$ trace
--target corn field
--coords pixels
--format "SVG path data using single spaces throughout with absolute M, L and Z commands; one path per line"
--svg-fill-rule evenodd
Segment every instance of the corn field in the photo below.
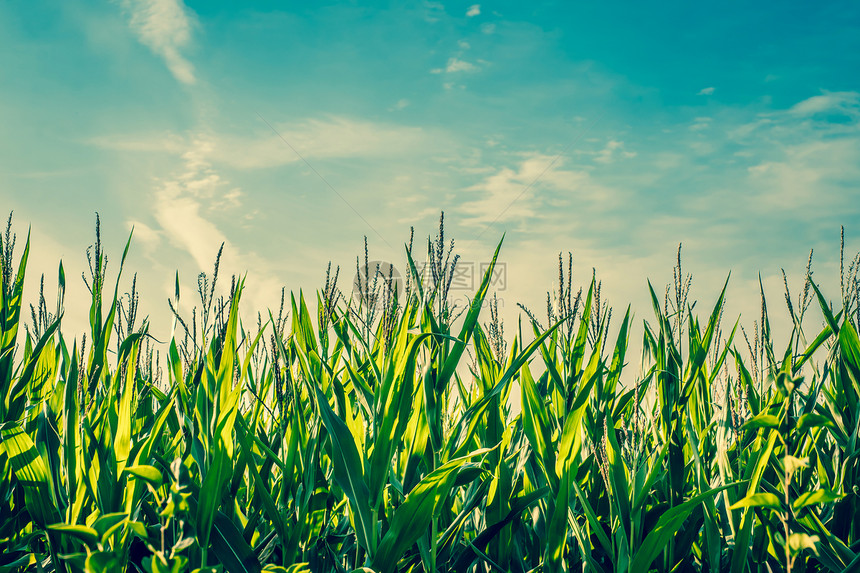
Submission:
M 179 316 L 179 277 L 171 305 L 176 321 L 172 339 L 160 345 L 149 336 L 149 323 L 137 316 L 137 287 L 124 294 L 123 268 L 131 237 L 111 282 L 100 237 L 88 253 L 89 333 L 71 340 L 62 333 L 65 275 L 60 263 L 56 307 L 44 297 L 28 308 L 22 299 L 30 242 L 18 254 L 10 228 L 1 239 L 0 347 L 0 572 L 309 572 L 705 572 L 860 572 L 860 314 L 856 257 L 842 272 L 841 309 L 831 305 L 807 272 L 804 291 L 784 302 L 793 324 L 786 348 L 775 348 L 763 288 L 760 320 L 748 331 L 721 326 L 726 288 L 702 318 L 695 314 L 679 259 L 672 288 L 650 292 L 654 316 L 634 326 L 629 309 L 616 324 L 595 280 L 579 289 L 572 284 L 572 262 L 559 259 L 559 289 L 547 295 L 547 322 L 528 312 L 508 340 L 495 307 L 482 317 L 501 243 L 468 307 L 454 309 L 447 297 L 456 258 L 440 233 L 426 244 L 430 277 L 418 273 L 411 238 L 404 252 L 410 271 L 403 294 L 365 267 L 358 297 L 343 297 L 332 272 L 316 295 L 284 294 L 280 310 L 261 313 L 250 324 L 239 317 L 244 279 L 234 278 L 226 295 L 216 295 L 217 272 L 199 277 L 193 316 Z M 630 336 L 642 337 L 642 358 L 626 355 Z

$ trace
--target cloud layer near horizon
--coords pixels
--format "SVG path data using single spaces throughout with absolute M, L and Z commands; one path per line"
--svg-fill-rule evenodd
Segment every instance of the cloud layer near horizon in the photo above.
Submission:
M 740 291 L 803 260 L 809 248 L 821 249 L 823 268 L 832 267 L 840 224 L 850 239 L 860 233 L 860 81 L 853 72 L 860 46 L 856 6 L 806 7 L 800 37 L 773 30 L 731 46 L 706 41 L 752 27 L 760 14 L 748 6 L 728 19 L 701 19 L 689 13 L 690 36 L 670 45 L 663 12 L 642 14 L 630 3 L 628 18 L 617 19 L 601 8 L 556 10 L 539 4 L 528 13 L 516 4 L 455 6 L 431 1 L 418 7 L 310 7 L 294 12 L 188 3 L 177 0 L 124 0 L 103 6 L 71 1 L 57 15 L 41 4 L 0 7 L 0 48 L 8 82 L 0 101 L 0 118 L 10 129 L 0 139 L 0 195 L 19 220 L 34 224 L 48 246 L 35 264 L 52 273 L 57 255 L 81 262 L 95 210 L 116 237 L 135 227 L 134 265 L 148 269 L 140 284 L 158 300 L 170 295 L 175 268 L 188 280 L 209 269 L 222 242 L 228 272 L 249 273 L 253 306 L 275 305 L 282 284 L 294 290 L 318 288 L 328 259 L 350 270 L 366 234 L 374 257 L 399 262 L 412 225 L 418 237 L 432 233 L 442 209 L 465 262 L 481 263 L 506 231 L 505 259 L 511 278 L 504 294 L 508 320 L 516 319 L 516 301 L 539 307 L 553 279 L 556 253 L 573 250 L 581 268 L 596 267 L 613 299 L 646 311 L 645 277 L 666 277 L 679 242 L 709 290 L 731 270 Z M 14 24 L 41 17 L 43 30 Z M 776 18 L 796 18 L 787 6 Z

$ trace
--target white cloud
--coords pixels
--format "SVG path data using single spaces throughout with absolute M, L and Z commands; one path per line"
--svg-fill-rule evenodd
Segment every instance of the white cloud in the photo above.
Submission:
M 707 87 L 700 90 L 697 94 L 698 95 L 712 95 L 715 91 L 715 87 L 710 86 L 712 87 Z
M 467 194 L 478 196 L 463 203 L 459 210 L 466 216 L 465 225 L 484 225 L 492 223 L 521 222 L 531 219 L 546 218 L 558 211 L 557 207 L 574 198 L 581 207 L 583 203 L 590 205 L 605 203 L 612 200 L 615 194 L 608 188 L 596 182 L 587 171 L 562 169 L 562 162 L 557 158 L 540 154 L 531 156 L 521 161 L 517 168 L 503 167 L 476 184 L 466 189 Z
M 755 134 L 764 129 L 773 125 L 774 121 L 773 119 L 766 117 L 760 117 L 755 120 L 750 122 L 744 123 L 734 128 L 728 130 L 729 138 L 733 140 L 743 140 Z
M 451 57 L 448 62 L 445 70 L 447 73 L 466 72 L 470 72 L 474 71 L 478 69 L 475 65 L 466 61 L 460 59 L 456 57 Z
M 182 51 L 191 41 L 192 20 L 190 11 L 181 0 L 124 0 L 123 5 L 130 13 L 130 27 L 140 41 L 154 53 L 162 58 L 170 71 L 177 80 L 185 84 L 195 84 L 194 66 L 183 56 Z
M 834 113 L 840 113 L 851 116 L 856 116 L 860 115 L 860 93 L 856 92 L 826 92 L 820 95 L 811 97 L 796 104 L 789 111 L 794 114 L 801 115 L 810 115 L 827 112 Z
M 712 118 L 708 117 L 696 117 L 691 125 L 689 129 L 693 131 L 698 131 L 703 130 L 709 128 L 712 120 Z
M 214 137 L 200 136 L 193 138 L 182 155 L 183 169 L 169 177 L 157 181 L 152 206 L 152 216 L 159 228 L 152 228 L 139 222 L 134 222 L 136 237 L 139 231 L 146 246 L 156 245 L 163 239 L 173 246 L 190 255 L 199 271 L 210 272 L 220 245 L 224 243 L 221 267 L 241 275 L 248 273 L 251 277 L 247 284 L 245 308 L 263 309 L 272 304 L 283 283 L 274 272 L 272 264 L 255 252 L 237 247 L 215 222 L 215 214 L 220 210 L 238 207 L 242 191 L 236 187 L 228 188 L 227 183 L 216 171 L 209 159 L 216 145 Z
M 812 213 L 857 212 L 852 197 L 856 195 L 850 182 L 860 180 L 860 164 L 857 160 L 860 155 L 860 141 L 856 138 L 810 141 L 787 147 L 782 157 L 752 166 L 748 169 L 753 186 L 757 191 L 754 196 L 762 209 L 796 210 L 801 208 L 810 217 Z
M 272 123 L 278 135 L 263 123 L 253 135 L 220 134 L 210 132 L 204 136 L 192 134 L 182 135 L 171 133 L 145 133 L 137 135 L 107 135 L 86 139 L 85 143 L 108 150 L 162 153 L 179 156 L 195 168 L 212 163 L 240 169 L 270 168 L 302 161 L 285 141 L 309 161 L 316 158 L 377 157 L 393 157 L 424 150 L 440 141 L 441 134 L 431 134 L 421 128 L 352 119 L 340 116 L 330 116 L 287 123 Z M 409 100 L 400 100 L 393 109 L 402 109 L 409 105 Z M 206 185 L 196 175 L 191 187 Z
M 813 96 L 799 102 L 787 109 L 758 113 L 756 119 L 741 123 L 725 131 L 731 141 L 748 145 L 764 145 L 779 141 L 785 149 L 800 141 L 817 141 L 829 136 L 856 137 L 860 131 L 860 92 L 824 92 L 820 95 Z
M 596 162 L 606 164 L 610 163 L 620 156 L 622 158 L 631 158 L 636 156 L 636 152 L 624 151 L 624 144 L 622 141 L 610 140 L 603 149 L 598 152 L 594 160 Z
M 187 150 L 182 156 L 184 167 L 183 171 L 171 178 L 161 181 L 156 190 L 153 208 L 153 216 L 161 228 L 161 233 L 174 245 L 190 254 L 199 268 L 203 270 L 209 267 L 214 259 L 214 251 L 222 242 L 226 242 L 226 237 L 216 226 L 203 215 L 206 205 L 217 199 L 218 193 L 225 183 L 207 160 L 213 148 L 211 139 L 200 137 L 194 139 Z
M 423 219 L 438 215 L 440 210 L 436 205 L 430 207 L 426 207 L 415 211 L 410 211 L 403 216 L 397 219 L 397 223 L 401 225 L 407 225 L 412 224 L 416 221 L 419 221 Z
M 707 140 L 697 133 L 683 144 L 690 150 L 701 154 L 712 150 L 720 171 L 689 160 L 673 172 L 694 168 L 701 174 L 711 171 L 709 176 L 696 175 L 704 186 L 695 196 L 690 194 L 686 200 L 688 208 L 736 227 L 734 233 L 742 235 L 745 228 L 773 228 L 773 234 L 785 242 L 803 246 L 804 241 L 817 241 L 815 229 L 857 219 L 856 189 L 860 176 L 860 126 L 859 95 L 852 92 L 826 92 L 798 102 L 787 109 L 760 111 L 754 115 L 722 110 L 712 120 L 697 117 L 693 126 L 711 124 L 722 128 L 710 130 Z M 685 160 L 695 159 L 686 153 Z
M 177 181 L 170 181 L 163 184 L 157 193 L 154 216 L 168 238 L 174 245 L 190 254 L 200 270 L 207 269 L 213 261 L 215 251 L 219 244 L 226 241 L 224 234 L 210 221 L 204 218 L 201 212 L 202 206 L 199 201 L 185 193 L 182 184 Z
M 446 15 L 444 6 L 441 2 L 425 1 L 424 4 L 424 17 L 425 21 L 432 24 L 441 20 Z
M 651 164 L 656 168 L 663 171 L 667 171 L 674 170 L 682 166 L 685 158 L 685 156 L 681 154 L 667 151 L 662 151 L 652 155 Z
M 134 240 L 143 244 L 144 248 L 149 252 L 153 252 L 156 247 L 160 244 L 162 239 L 161 232 L 140 221 L 131 219 L 127 222 L 129 230 L 133 230 Z
M 480 15 L 481 11 L 480 5 L 476 4 L 469 7 L 466 13 L 467 18 L 468 17 L 473 17 L 479 15 Z
M 302 161 L 290 147 L 291 146 L 309 162 L 315 158 L 374 157 L 387 157 L 400 156 L 425 146 L 429 139 L 424 129 L 331 116 L 319 119 L 307 119 L 299 122 L 273 124 L 279 135 L 275 134 L 266 126 L 262 127 L 259 135 L 252 137 L 222 135 L 215 140 L 210 156 L 219 162 L 232 167 L 247 169 L 272 167 Z

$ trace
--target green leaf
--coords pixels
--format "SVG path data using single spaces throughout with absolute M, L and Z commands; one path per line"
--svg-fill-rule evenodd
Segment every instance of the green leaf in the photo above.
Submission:
M 276 504 L 268 490 L 269 486 L 262 478 L 259 473 L 250 443 L 246 431 L 244 418 L 239 417 L 240 423 L 236 429 L 236 434 L 240 445 L 247 459 L 247 466 L 253 480 L 256 494 L 262 503 L 263 509 L 265 513 L 272 522 L 278 535 L 282 540 L 286 540 L 287 536 L 284 525 L 285 521 L 278 509 Z
M 830 326 L 827 324 L 815 339 L 807 348 L 795 364 L 792 370 L 794 372 L 799 371 L 825 341 L 828 340 L 833 333 Z
M 613 569 L 615 566 L 615 557 L 611 543 L 599 520 L 587 498 L 575 481 L 572 482 L 573 488 L 578 499 L 583 508 L 586 518 L 591 526 L 592 531 L 607 554 L 612 561 Z
M 110 535 L 125 523 L 128 519 L 128 514 L 121 512 L 116 512 L 114 513 L 104 514 L 98 517 L 92 525 L 93 529 L 97 532 L 102 543 L 106 542 Z
M 808 413 L 802 415 L 798 420 L 796 427 L 797 431 L 801 433 L 807 430 L 819 427 L 835 427 L 835 425 L 831 419 L 823 415 L 812 413 Z
M 555 452 L 551 437 L 549 418 L 544 399 L 539 395 L 533 378 L 530 372 L 528 364 L 524 364 L 521 371 L 520 384 L 521 389 L 522 417 L 523 429 L 536 456 L 548 480 L 556 482 L 557 478 L 555 474 Z
M 762 413 L 747 421 L 741 428 L 743 430 L 747 429 L 766 428 L 777 428 L 779 425 L 779 419 L 777 416 L 770 414 Z
M 46 526 L 48 530 L 55 531 L 63 535 L 67 535 L 84 541 L 88 545 L 94 547 L 99 541 L 99 536 L 97 531 L 93 528 L 82 525 L 54 524 Z
M 332 444 L 331 453 L 335 480 L 349 500 L 351 509 L 353 513 L 358 541 L 371 556 L 375 553 L 376 545 L 375 520 L 372 515 L 372 510 L 367 503 L 370 497 L 370 492 L 363 475 L 363 463 L 349 429 L 345 422 L 333 412 L 325 396 L 318 387 L 314 386 L 320 416 L 328 432 Z
M 384 536 L 373 560 L 373 568 L 384 573 L 389 573 L 396 570 L 398 562 L 406 551 L 426 532 L 434 515 L 438 513 L 442 502 L 448 495 L 456 480 L 458 469 L 470 459 L 491 451 L 490 449 L 480 449 L 465 456 L 450 460 L 423 478 L 407 496 L 402 505 L 398 507 L 391 522 L 391 526 Z
M 845 495 L 826 489 L 818 489 L 814 491 L 801 494 L 792 504 L 793 509 L 797 510 L 810 505 L 829 503 L 836 501 L 845 497 Z
M 498 244 L 480 285 L 470 305 L 469 310 L 464 319 L 458 338 L 462 343 L 454 345 L 444 364 L 442 371 L 437 380 L 437 384 L 446 383 L 455 371 L 465 350 L 474 329 L 477 323 L 484 299 L 488 291 L 500 250 L 504 241 L 504 234 Z
M 692 511 L 706 499 L 736 484 L 728 484 L 708 491 L 698 495 L 683 503 L 670 509 L 661 515 L 655 527 L 646 537 L 636 552 L 629 570 L 634 572 L 647 571 L 654 560 L 670 540 L 674 539 L 680 527 Z
M 43 529 L 48 525 L 62 521 L 54 500 L 49 473 L 32 440 L 17 423 L 8 423 L 3 425 L 0 434 L 2 438 L 2 444 L 7 453 L 19 484 L 23 487 L 26 506 L 38 526 Z
M 838 335 L 839 331 L 838 318 L 834 316 L 830 308 L 821 292 L 815 282 L 810 280 L 808 284 L 814 289 L 821 309 L 827 324 L 832 332 Z
M 570 502 L 570 486 L 573 481 L 571 472 L 567 472 L 562 475 L 554 500 L 553 509 L 547 527 L 544 552 L 544 561 L 545 569 L 548 573 L 564 572 L 563 559 L 567 543 L 568 533 L 568 517 Z
M 115 551 L 98 551 L 89 554 L 86 559 L 84 568 L 86 573 L 106 573 L 120 571 L 123 569 L 120 557 Z
M 129 466 L 124 468 L 123 473 L 127 473 L 133 476 L 144 480 L 156 487 L 160 486 L 163 482 L 163 477 L 160 471 L 156 468 L 150 465 L 138 465 L 134 466 Z
M 731 510 L 747 507 L 765 507 L 776 510 L 780 510 L 782 507 L 780 500 L 775 494 L 769 493 L 754 493 L 756 494 L 751 494 L 729 507 L 730 511 Z
M 223 566 L 226 573 L 261 573 L 262 569 L 258 559 L 253 550 L 243 537 L 241 532 L 233 522 L 219 510 L 215 515 L 211 538 L 211 549 L 213 553 Z
M 463 456 L 467 445 L 484 418 L 483 414 L 489 406 L 494 398 L 500 394 L 514 378 L 529 358 L 540 346 L 564 321 L 562 318 L 538 337 L 515 358 L 510 363 L 504 374 L 491 390 L 467 409 L 452 429 L 448 441 L 443 459 L 452 459 Z M 461 438 L 464 424 L 466 428 L 466 436 Z

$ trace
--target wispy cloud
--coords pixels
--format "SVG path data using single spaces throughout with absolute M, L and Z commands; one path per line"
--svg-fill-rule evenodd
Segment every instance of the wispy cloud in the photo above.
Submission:
M 456 57 L 450 57 L 445 68 L 433 68 L 430 73 L 439 74 L 443 72 L 447 73 L 470 72 L 476 71 L 479 69 L 476 65 Z
M 698 95 L 712 95 L 715 91 L 715 87 L 711 86 L 712 87 L 707 87 L 700 90 L 697 94 Z
M 157 225 L 151 227 L 138 221 L 134 221 L 136 236 L 141 239 L 152 256 L 163 249 L 161 245 L 165 242 L 190 255 L 199 271 L 210 272 L 219 247 L 223 242 L 222 267 L 240 274 L 249 273 L 253 278 L 248 284 L 247 295 L 251 308 L 263 309 L 272 304 L 283 283 L 270 262 L 253 250 L 239 246 L 217 222 L 219 213 L 240 213 L 242 191 L 222 178 L 210 161 L 215 142 L 211 136 L 200 135 L 192 140 L 181 157 L 183 162 L 182 168 L 166 178 L 156 180 L 151 215 Z
M 428 148 L 441 134 L 428 134 L 425 129 L 394 124 L 359 120 L 341 116 L 327 116 L 320 118 L 311 118 L 298 121 L 273 123 L 277 130 L 305 159 L 360 157 L 392 157 Z M 118 151 L 152 152 L 179 155 L 191 153 L 199 155 L 206 161 L 223 166 L 244 169 L 269 168 L 299 162 L 299 157 L 276 135 L 262 123 L 256 134 L 228 134 L 209 131 L 204 142 L 195 143 L 200 134 L 151 133 L 124 135 L 108 135 L 89 138 L 86 142 L 97 147 Z M 393 109 L 402 109 L 409 105 L 408 100 L 400 100 Z
M 851 116 L 856 116 L 860 115 L 860 93 L 851 91 L 852 92 L 826 92 L 820 95 L 814 96 L 795 104 L 790 110 L 791 113 L 799 115 L 813 115 L 819 113 L 839 113 Z
M 209 138 L 200 137 L 191 142 L 189 149 L 182 156 L 184 166 L 183 170 L 173 177 L 160 181 L 157 187 L 153 207 L 153 215 L 161 228 L 161 234 L 177 247 L 189 253 L 201 270 L 208 268 L 213 258 L 213 251 L 221 242 L 226 242 L 226 238 L 216 225 L 204 216 L 204 211 L 207 207 L 214 208 L 219 205 L 223 189 L 227 184 L 212 167 L 207 158 L 211 153 L 214 144 Z
M 444 18 L 446 14 L 444 5 L 440 2 L 428 1 L 424 1 L 424 20 L 427 22 L 432 24 L 437 22 Z
M 455 57 L 450 58 L 446 67 L 446 72 L 450 73 L 475 71 L 478 68 L 473 64 Z
M 619 157 L 627 159 L 637 156 L 636 152 L 628 151 L 624 150 L 624 142 L 613 139 L 607 142 L 606 146 L 596 154 L 594 161 L 600 163 L 607 164 L 612 162 Z
M 715 113 L 713 124 L 725 129 L 710 129 L 708 140 L 714 147 L 712 168 L 686 155 L 680 164 L 672 169 L 673 173 L 695 173 L 699 188 L 695 195 L 677 196 L 683 213 L 708 217 L 721 224 L 700 231 L 712 236 L 722 230 L 721 244 L 743 244 L 748 229 L 766 230 L 785 245 L 808 246 L 818 241 L 821 232 L 858 219 L 856 183 L 860 178 L 860 120 L 858 94 L 853 92 L 826 92 L 802 100 L 782 110 L 759 111 L 752 117 L 732 111 Z M 693 150 L 692 137 L 701 138 L 701 134 L 690 134 L 683 144 Z M 696 118 L 694 126 L 704 123 L 705 118 Z M 778 252 L 774 242 L 770 248 Z
M 689 129 L 692 131 L 700 131 L 709 128 L 711 124 L 712 118 L 708 117 L 696 117 L 691 125 Z
M 471 198 L 460 206 L 459 211 L 466 216 L 465 225 L 484 225 L 494 223 L 514 223 L 537 219 L 551 218 L 558 207 L 574 201 L 581 206 L 605 203 L 614 197 L 614 193 L 607 187 L 596 182 L 587 171 L 563 169 L 562 162 L 546 155 L 538 154 L 522 159 L 514 169 L 504 165 L 478 183 L 469 187 L 465 191 Z
M 316 158 L 375 157 L 393 157 L 414 151 L 426 145 L 429 139 L 424 129 L 363 120 L 358 120 L 340 116 L 329 116 L 324 118 L 308 119 L 296 122 L 274 124 L 279 134 L 305 158 L 311 160 Z M 259 136 L 245 136 L 223 135 L 218 138 L 212 151 L 212 157 L 225 165 L 247 169 L 272 167 L 301 161 L 284 143 L 278 136 L 261 129 Z
M 845 216 L 858 210 L 849 206 L 855 202 L 848 199 L 857 193 L 852 182 L 860 179 L 860 137 L 829 140 L 808 141 L 787 147 L 782 157 L 777 160 L 761 162 L 749 168 L 750 180 L 757 192 L 755 197 L 762 210 L 797 211 L 802 209 L 805 217 L 840 212 Z
M 123 4 L 130 14 L 130 27 L 142 44 L 146 45 L 152 52 L 162 58 L 170 71 L 177 80 L 185 84 L 194 84 L 196 80 L 193 66 L 181 52 L 191 43 L 192 19 L 192 12 L 181 0 L 124 0 Z
M 127 221 L 128 228 L 134 231 L 134 238 L 137 243 L 142 243 L 147 252 L 152 253 L 157 249 L 163 239 L 162 232 L 136 219 L 131 219 Z
M 466 14 L 467 17 L 472 17 L 480 15 L 481 11 L 480 5 L 476 4 L 470 6 L 467 11 Z

